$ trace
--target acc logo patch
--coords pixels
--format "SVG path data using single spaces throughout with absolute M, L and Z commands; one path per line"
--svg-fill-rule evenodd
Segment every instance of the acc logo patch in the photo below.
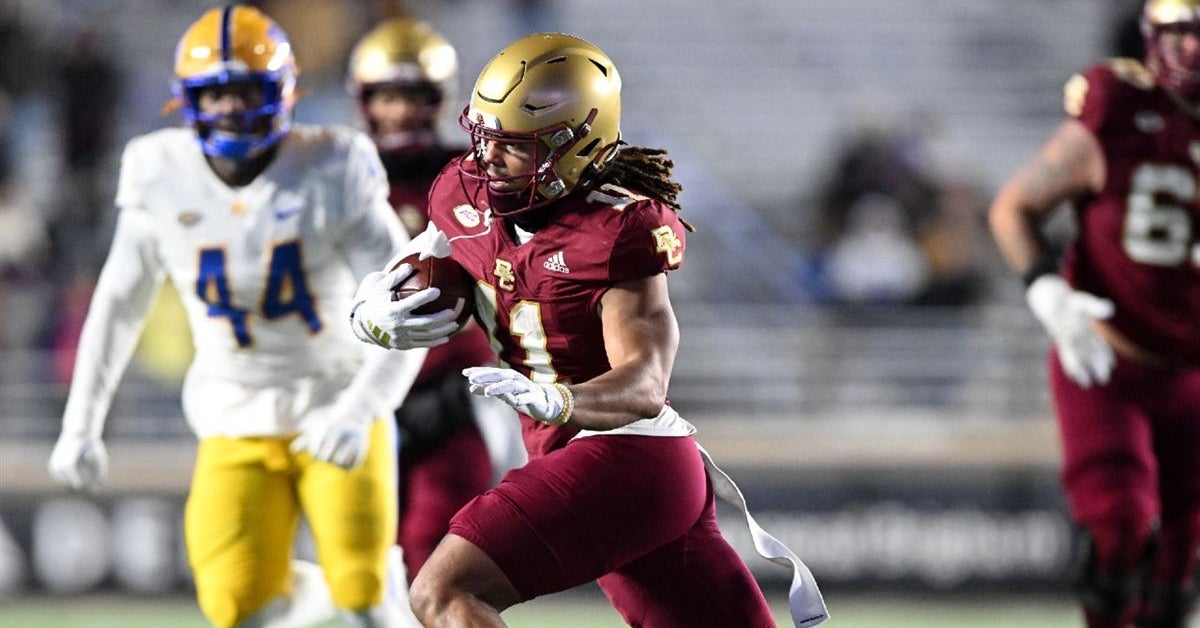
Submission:
M 459 223 L 465 227 L 470 228 L 478 226 L 481 222 L 481 217 L 479 211 L 467 204 L 463 204 L 455 207 L 452 211 L 454 216 Z
M 200 222 L 201 218 L 200 212 L 193 210 L 185 210 L 178 215 L 177 219 L 180 224 L 186 227 L 190 227 Z

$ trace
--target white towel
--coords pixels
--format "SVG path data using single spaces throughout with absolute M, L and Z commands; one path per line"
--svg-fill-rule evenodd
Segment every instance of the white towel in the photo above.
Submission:
M 793 576 L 788 597 L 790 612 L 795 628 L 807 628 L 821 624 L 829 618 L 829 614 L 816 582 L 810 571 L 793 551 L 759 526 L 749 511 L 742 493 L 730 477 L 715 464 L 710 455 L 703 447 L 698 447 L 717 497 L 741 510 L 744 514 L 757 553 L 772 562 L 793 569 Z

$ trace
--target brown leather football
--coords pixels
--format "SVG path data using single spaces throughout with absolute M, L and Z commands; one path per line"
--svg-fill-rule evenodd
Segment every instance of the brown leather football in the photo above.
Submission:
M 432 314 L 447 309 L 454 309 L 458 314 L 456 319 L 461 329 L 474 314 L 474 281 L 460 265 L 451 258 L 430 256 L 422 260 L 416 252 L 399 260 L 391 269 L 405 263 L 412 265 L 414 272 L 393 289 L 393 299 L 398 300 L 429 287 L 437 287 L 441 293 L 437 300 L 412 310 L 416 314 Z

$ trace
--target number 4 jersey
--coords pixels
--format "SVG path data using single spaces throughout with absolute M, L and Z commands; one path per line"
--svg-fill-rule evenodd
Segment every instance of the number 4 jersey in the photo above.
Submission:
M 1065 87 L 1065 110 L 1091 130 L 1102 148 L 1106 166 L 1104 190 L 1074 207 L 1080 233 L 1065 256 L 1065 274 L 1074 287 L 1114 301 L 1116 307 L 1112 322 L 1116 329 L 1142 348 L 1169 359 L 1195 365 L 1200 363 L 1200 124 L 1155 83 L 1151 75 L 1139 62 L 1120 58 L 1072 77 Z
M 241 187 L 229 187 L 212 172 L 190 128 L 163 129 L 131 140 L 124 151 L 116 199 L 119 210 L 116 232 L 84 329 L 68 412 L 105 413 L 145 317 L 164 278 L 170 278 L 183 300 L 196 349 L 184 388 L 184 411 L 198 436 L 265 436 L 293 434 L 306 413 L 330 402 L 363 364 L 365 346 L 354 338 L 346 319 L 360 277 L 383 266 L 407 238 L 387 201 L 387 182 L 373 145 L 365 136 L 347 128 L 295 126 L 280 143 L 273 161 L 253 182 Z
M 435 182 L 430 194 L 430 220 L 450 238 L 453 256 L 477 281 L 477 311 L 502 362 L 538 382 L 583 383 L 609 370 L 599 310 L 602 296 L 615 284 L 675 270 L 683 263 L 685 249 L 684 230 L 676 213 L 664 204 L 607 184 L 587 194 L 574 194 L 553 204 L 553 217 L 528 241 L 520 244 L 491 213 L 485 187 L 458 170 L 477 168 L 470 155 L 451 162 Z M 554 427 L 523 419 L 526 446 L 533 458 L 557 447 L 579 432 L 573 425 Z M 621 429 L 641 433 L 686 434 L 691 429 L 667 405 L 662 416 Z

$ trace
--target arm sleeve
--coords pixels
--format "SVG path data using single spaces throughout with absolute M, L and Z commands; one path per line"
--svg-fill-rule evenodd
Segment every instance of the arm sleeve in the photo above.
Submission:
M 419 372 L 428 350 L 423 348 L 404 350 L 391 350 L 364 344 L 365 358 L 362 366 L 343 394 L 343 402 L 369 408 L 371 417 L 376 418 L 390 417 L 406 396 Z
M 347 160 L 345 196 L 346 219 L 340 234 L 340 247 L 356 278 L 360 279 L 370 272 L 383 269 L 385 265 L 409 239 L 406 231 L 388 202 L 388 185 L 383 167 L 373 145 L 365 135 L 356 134 L 351 144 Z
M 358 134 L 352 143 L 347 165 L 346 194 L 347 220 L 340 246 L 355 276 L 359 280 L 372 271 L 381 270 L 410 239 L 387 200 L 388 190 L 385 174 L 374 147 L 365 136 Z M 364 363 L 342 395 L 341 402 L 369 408 L 373 417 L 387 417 L 401 403 L 416 377 L 427 353 L 426 349 L 399 351 L 363 344 Z M 348 311 L 344 320 L 349 321 Z
M 109 254 L 100 274 L 81 333 L 74 373 L 63 418 L 63 432 L 85 437 L 100 437 L 117 386 L 134 350 L 142 328 L 164 276 L 153 249 L 151 229 L 144 211 L 139 208 L 121 209 Z

